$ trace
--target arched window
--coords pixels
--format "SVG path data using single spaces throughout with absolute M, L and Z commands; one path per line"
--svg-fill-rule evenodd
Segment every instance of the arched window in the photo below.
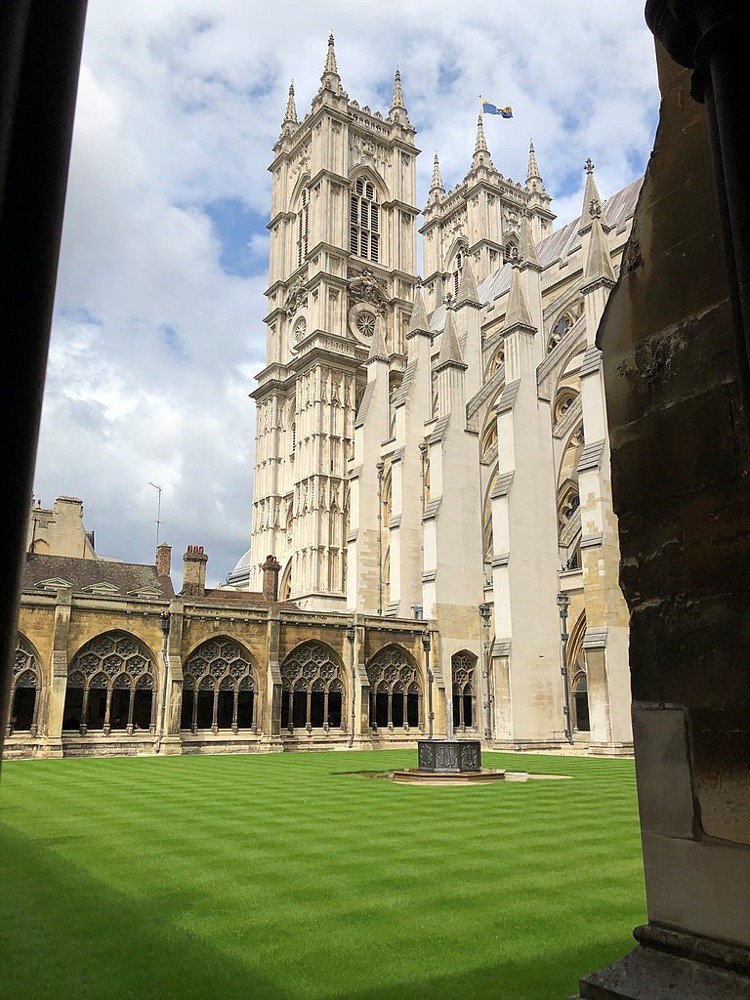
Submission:
M 106 736 L 113 730 L 120 730 L 129 735 L 138 730 L 155 731 L 155 672 L 150 652 L 134 637 L 122 631 L 114 631 L 95 638 L 81 648 L 69 665 L 63 720 L 63 730 L 78 730 L 83 737 L 90 730 L 102 730 Z
M 453 684 L 452 694 L 453 698 L 453 720 L 455 730 L 475 729 L 477 716 L 476 709 L 475 677 L 477 657 L 467 651 L 461 651 L 452 656 L 451 661 Z
M 301 266 L 307 256 L 309 248 L 309 204 L 310 198 L 308 189 L 304 188 L 301 194 L 300 207 L 297 216 L 297 267 Z
M 291 732 L 296 728 L 306 728 L 308 732 L 315 728 L 344 728 L 343 699 L 344 695 L 343 668 L 329 648 L 318 642 L 306 642 L 291 652 L 281 666 L 282 689 L 281 726 Z
M 453 294 L 455 299 L 458 295 L 460 281 L 464 263 L 464 256 L 465 252 L 464 248 L 460 248 L 457 252 L 454 260 L 453 271 Z
M 28 732 L 32 737 L 37 735 L 39 691 L 41 687 L 41 671 L 37 655 L 31 646 L 23 636 L 19 635 L 14 658 L 9 704 L 10 708 L 6 733 L 10 736 L 18 732 Z
M 417 667 L 409 654 L 398 646 L 390 645 L 379 651 L 371 660 L 366 668 L 370 689 L 370 725 L 374 728 L 421 728 L 422 715 L 422 692 Z
M 355 181 L 350 196 L 350 250 L 352 254 L 377 263 L 380 259 L 379 250 L 380 231 L 379 226 L 379 205 L 377 201 L 377 193 L 373 184 L 362 177 Z
M 579 395 L 574 388 L 567 387 L 562 387 L 558 393 L 556 398 L 554 410 L 554 423 L 557 424 L 567 411 L 572 407 Z
M 185 662 L 181 723 L 181 729 L 190 729 L 194 734 L 200 729 L 209 729 L 215 734 L 221 730 L 237 734 L 240 729 L 251 729 L 257 732 L 256 707 L 257 675 L 249 654 L 234 640 L 222 637 L 204 642 L 193 651 Z

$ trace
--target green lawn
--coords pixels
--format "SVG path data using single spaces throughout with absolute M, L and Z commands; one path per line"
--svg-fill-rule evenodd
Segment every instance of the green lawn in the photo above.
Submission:
M 572 775 L 573 780 L 533 781 L 461 788 L 412 787 L 346 773 L 417 765 L 415 750 L 244 756 L 7 762 L 0 773 L 0 991 L 3 1000 L 71 1000 L 85 997 L 148 1000 L 392 1000 L 563 1000 L 576 990 L 578 977 L 629 951 L 633 926 L 646 920 L 633 765 L 631 761 L 484 753 L 484 766 Z

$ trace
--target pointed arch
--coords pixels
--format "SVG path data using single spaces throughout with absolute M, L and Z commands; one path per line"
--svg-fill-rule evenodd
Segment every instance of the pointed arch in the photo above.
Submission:
M 587 667 L 583 645 L 587 624 L 586 610 L 583 609 L 571 630 L 567 646 L 568 675 L 570 680 L 573 714 L 572 724 L 574 729 L 580 732 L 590 732 Z
M 309 640 L 298 645 L 288 653 L 281 665 L 282 690 L 281 727 L 291 733 L 297 728 L 303 728 L 310 732 L 314 729 L 345 729 L 345 715 L 343 708 L 346 692 L 346 672 L 341 658 L 328 644 L 315 640 Z
M 158 659 L 145 643 L 134 635 L 123 630 L 115 629 L 96 636 L 80 647 L 69 663 L 63 719 L 63 730 L 78 730 L 83 737 L 91 730 L 101 731 L 106 737 L 113 729 L 124 731 L 128 736 L 139 730 L 155 733 L 155 721 L 157 681 L 159 674 Z
M 6 735 L 10 736 L 18 732 L 28 732 L 31 737 L 37 736 L 39 711 L 43 681 L 40 656 L 35 647 L 23 634 L 18 632 L 12 670 L 9 703 L 9 713 L 6 725 Z
M 370 687 L 370 723 L 372 728 L 393 730 L 400 727 L 407 731 L 413 728 L 422 729 L 424 725 L 423 696 L 424 685 L 419 665 L 410 653 L 398 644 L 393 643 L 383 647 L 369 659 L 365 668 Z
M 382 258 L 381 236 L 383 231 L 381 213 L 383 202 L 387 197 L 385 188 L 375 172 L 364 168 L 359 168 L 351 175 L 349 191 L 349 251 L 354 257 L 380 264 Z
M 454 728 L 458 730 L 477 729 L 476 693 L 478 688 L 477 677 L 477 656 L 469 650 L 463 649 L 452 655 L 451 660 L 452 692 L 452 701 Z
M 210 729 L 213 734 L 229 730 L 235 735 L 242 729 L 258 730 L 257 710 L 259 674 L 256 661 L 244 645 L 237 640 L 224 634 L 200 642 L 186 657 L 183 669 L 184 681 L 180 728 L 191 730 L 194 734 L 200 729 Z

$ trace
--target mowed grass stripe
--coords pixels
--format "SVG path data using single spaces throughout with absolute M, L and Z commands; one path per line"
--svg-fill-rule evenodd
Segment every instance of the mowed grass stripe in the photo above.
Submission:
M 4 764 L 0 784 L 0 837 L 5 861 L 0 906 L 4 998 L 73 998 L 90 989 L 100 997 L 197 1000 L 226 993 L 234 998 L 375 1000 L 455 997 L 550 1000 L 574 993 L 578 976 L 629 949 L 631 928 L 645 919 L 639 835 L 632 761 L 485 753 L 484 765 L 534 773 L 571 775 L 573 779 L 455 788 L 401 786 L 355 773 L 415 766 L 414 751 L 379 752 L 13 762 Z

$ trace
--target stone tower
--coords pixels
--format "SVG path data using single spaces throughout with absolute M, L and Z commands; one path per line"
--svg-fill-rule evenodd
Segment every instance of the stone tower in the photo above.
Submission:
M 526 184 L 521 184 L 504 177 L 494 166 L 487 143 L 481 113 L 478 118 L 475 146 L 470 169 L 461 183 L 447 193 L 444 188 L 437 153 L 434 160 L 433 176 L 421 231 L 424 237 L 424 278 L 426 285 L 426 305 L 428 313 L 437 308 L 449 295 L 455 300 L 458 293 L 463 265 L 468 256 L 472 258 L 475 281 L 480 282 L 507 262 L 518 257 L 521 235 L 521 220 L 526 213 L 530 219 L 532 240 L 536 244 L 550 234 L 555 216 L 550 210 L 551 196 L 545 191 L 532 143 L 530 147 Z
M 271 168 L 272 178 L 266 367 L 258 374 L 256 448 L 253 513 L 251 588 L 260 589 L 264 554 L 274 552 L 282 565 L 279 599 L 292 599 L 309 608 L 345 610 L 347 578 L 346 556 L 350 504 L 347 467 L 353 444 L 355 415 L 367 381 L 367 360 L 377 333 L 390 357 L 403 367 L 406 334 L 416 285 L 416 246 L 415 135 L 404 104 L 400 74 L 396 69 L 391 108 L 386 116 L 349 98 L 341 83 L 331 34 L 320 84 L 309 113 L 299 122 L 292 85 Z

